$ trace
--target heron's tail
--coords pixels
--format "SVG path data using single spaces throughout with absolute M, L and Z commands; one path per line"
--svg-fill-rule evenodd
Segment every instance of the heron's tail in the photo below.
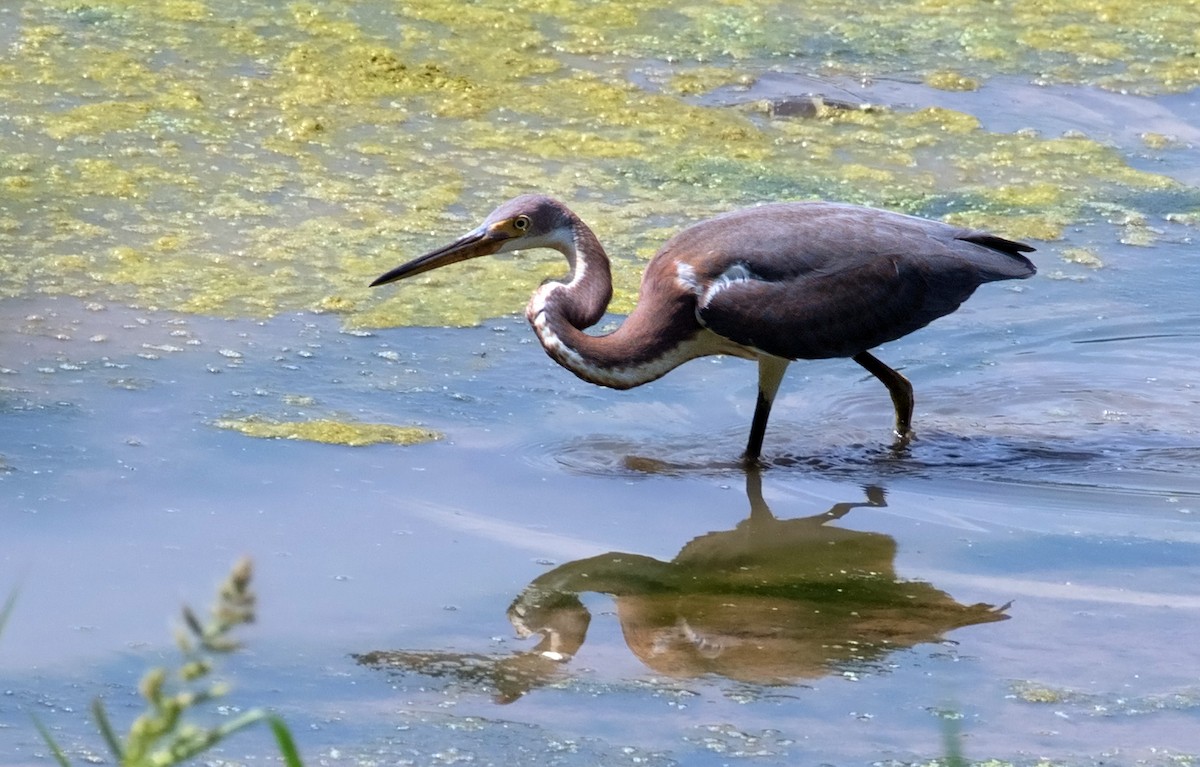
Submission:
M 955 238 L 981 246 L 987 250 L 980 254 L 982 258 L 976 259 L 982 276 L 988 281 L 1011 279 L 1025 279 L 1035 274 L 1037 270 L 1033 262 L 1021 253 L 1036 251 L 1034 247 L 1024 243 L 1010 240 L 984 232 L 970 231 Z

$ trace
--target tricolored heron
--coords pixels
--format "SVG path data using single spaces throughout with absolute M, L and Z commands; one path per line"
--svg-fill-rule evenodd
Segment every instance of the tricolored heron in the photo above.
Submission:
M 872 208 L 823 202 L 776 203 L 733 211 L 693 225 L 671 238 L 646 266 L 637 307 L 617 330 L 597 337 L 582 332 L 602 319 L 612 295 L 610 261 L 593 231 L 565 205 L 544 195 L 524 195 L 501 204 L 476 228 L 451 243 L 386 272 L 371 284 L 377 286 L 471 258 L 522 249 L 551 248 L 566 256 L 570 273 L 560 281 L 547 281 L 534 292 L 525 314 L 549 356 L 585 381 L 622 390 L 653 381 L 684 362 L 702 356 L 724 354 L 758 361 L 758 396 L 744 458 L 751 462 L 759 458 L 771 407 L 789 362 L 799 359 L 850 357 L 887 386 L 894 404 L 896 434 L 903 440 L 910 438 L 914 390 L 906 378 L 873 356 L 868 350 L 908 334 L 957 309 L 982 283 L 1033 276 L 1036 267 L 1022 254 L 1035 248 L 980 231 Z

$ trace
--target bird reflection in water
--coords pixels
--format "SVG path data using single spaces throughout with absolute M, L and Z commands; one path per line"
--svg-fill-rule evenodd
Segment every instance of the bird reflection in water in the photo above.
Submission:
M 448 653 L 378 652 L 357 656 L 361 663 L 401 672 L 451 678 L 460 685 L 493 689 L 499 702 L 507 702 L 562 677 L 564 666 L 582 647 L 591 618 L 579 595 L 588 592 L 612 595 L 626 643 L 640 661 L 657 673 L 684 678 L 715 675 L 747 683 L 786 684 L 836 673 L 877 667 L 886 654 L 922 643 L 941 641 L 945 633 L 966 626 L 1005 620 L 1008 605 L 962 604 L 928 583 L 898 578 L 893 565 L 898 546 L 891 536 L 830 525 L 856 508 L 886 506 L 883 489 L 867 486 L 864 501 L 839 503 L 822 514 L 790 520 L 777 519 L 762 498 L 760 473 L 749 470 L 746 481 L 751 513 L 732 530 L 708 533 L 692 540 L 669 563 L 639 554 L 613 552 L 567 563 L 534 579 L 509 607 L 508 617 L 520 637 L 541 637 L 533 649 L 503 658 Z

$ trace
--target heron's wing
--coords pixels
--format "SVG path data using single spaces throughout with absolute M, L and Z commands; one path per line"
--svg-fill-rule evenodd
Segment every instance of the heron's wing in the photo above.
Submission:
M 697 318 L 707 328 L 738 343 L 787 359 L 809 359 L 851 356 L 907 334 L 956 309 L 966 295 L 931 305 L 929 287 L 921 276 L 901 271 L 895 262 L 882 260 L 833 274 L 815 273 L 773 281 L 743 272 L 735 279 L 727 279 L 721 287 L 710 290 L 697 306 Z
M 697 319 L 711 330 L 738 343 L 789 359 L 850 356 L 903 336 L 958 308 L 982 282 L 1030 276 L 1034 266 L 1018 252 L 1030 246 L 928 220 L 848 206 L 795 204 L 754 209 L 738 218 L 718 219 L 689 231 L 668 246 L 680 253 L 701 250 L 705 257 L 697 259 Z

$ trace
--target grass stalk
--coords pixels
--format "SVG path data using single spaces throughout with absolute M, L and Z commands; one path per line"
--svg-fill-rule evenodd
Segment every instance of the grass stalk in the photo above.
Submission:
M 115 763 L 123 767 L 171 767 L 195 758 L 240 731 L 265 721 L 270 727 L 287 767 L 304 767 L 293 737 L 281 718 L 263 709 L 254 709 L 216 726 L 207 727 L 189 722 L 189 714 L 199 707 L 224 697 L 228 691 L 227 684 L 209 680 L 220 657 L 234 652 L 242 646 L 233 636 L 235 629 L 254 621 L 256 596 L 251 589 L 252 566 L 249 560 L 242 560 L 235 565 L 219 590 L 217 601 L 206 620 L 187 607 L 183 607 L 183 627 L 177 632 L 176 639 L 182 658 L 177 668 L 153 667 L 142 676 L 138 690 L 147 705 L 123 736 L 117 733 L 101 698 L 94 699 L 91 710 L 97 727 Z M 59 767 L 70 767 L 70 761 L 48 728 L 34 715 L 33 721 Z M 0 634 L 14 609 L 17 593 L 15 589 L 0 608 Z

